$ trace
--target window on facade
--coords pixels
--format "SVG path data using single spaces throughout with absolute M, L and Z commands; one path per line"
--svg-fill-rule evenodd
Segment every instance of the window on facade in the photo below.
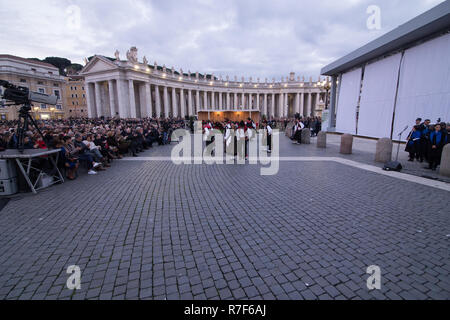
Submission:
M 70 88 L 71 92 L 73 89 L 72 85 Z
M 75 103 L 76 102 L 72 101 L 72 105 L 75 105 Z
M 62 105 L 56 105 L 56 109 L 58 110 L 62 110 Z
M 44 82 L 42 81 L 38 81 L 38 85 L 44 85 Z
M 59 100 L 60 98 L 60 91 L 58 90 L 54 90 L 55 97 L 56 95 Z
M 82 89 L 84 92 L 85 89 L 83 85 Z
M 43 88 L 38 88 L 38 92 L 40 93 L 44 93 L 45 95 L 45 89 Z
M 47 73 L 52 74 L 54 73 L 50 71 Z
M 53 86 L 55 87 L 59 87 L 59 84 L 58 83 L 54 83 Z
M 47 109 L 47 105 L 46 104 L 42 104 L 40 105 L 41 109 Z
M 82 97 L 85 98 L 85 94 L 83 94 Z
M 36 69 L 35 68 L 31 68 L 32 71 L 36 71 Z
M 70 114 L 72 111 L 73 110 L 69 110 Z
M 26 79 L 20 79 L 21 84 L 22 83 L 26 83 L 27 82 Z

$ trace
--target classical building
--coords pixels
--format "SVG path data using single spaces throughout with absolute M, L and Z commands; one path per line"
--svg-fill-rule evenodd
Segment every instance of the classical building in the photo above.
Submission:
M 142 62 L 138 61 L 137 50 L 134 46 L 127 53 L 127 60 L 121 60 L 117 50 L 114 59 L 96 55 L 89 61 L 80 73 L 85 78 L 88 112 L 89 117 L 116 117 L 127 118 L 156 117 L 176 117 L 197 116 L 201 119 L 220 119 L 225 117 L 234 118 L 241 118 L 249 116 L 276 118 L 292 117 L 297 113 L 306 116 L 319 115 L 323 111 L 326 92 L 323 87 L 323 79 L 305 81 L 293 73 L 279 81 L 272 81 L 248 78 L 218 78 L 213 75 L 203 75 L 199 73 L 185 72 L 158 66 L 156 62 L 151 66 L 144 56 Z
M 65 95 L 64 99 L 66 103 L 65 114 L 65 118 L 73 117 L 77 118 L 82 117 L 87 117 L 88 115 L 85 86 L 84 80 L 82 76 L 76 75 L 69 75 L 66 79 L 65 87 L 64 91 Z
M 399 138 L 399 134 L 409 125 L 409 131 L 417 118 L 430 119 L 433 123 L 440 119 L 447 122 L 450 120 L 450 1 L 445 1 L 428 11 L 323 68 L 321 74 L 332 77 L 331 91 L 330 120 L 322 127 L 331 131 L 375 138 Z M 402 140 L 407 138 L 408 131 L 402 136 Z
M 23 58 L 15 56 L 2 54 L 0 57 L 0 79 L 5 80 L 18 86 L 26 87 L 31 91 L 43 93 L 51 95 L 55 95 L 59 98 L 56 105 L 50 105 L 33 103 L 32 108 L 33 116 L 37 119 L 48 119 L 52 118 L 59 119 L 64 118 L 65 102 L 63 98 L 64 94 L 64 85 L 65 81 L 64 77 L 59 75 L 59 70 L 52 65 L 42 62 Z M 0 103 L 0 118 L 3 120 L 14 120 L 18 118 L 18 113 L 19 107 L 14 106 L 6 107 Z

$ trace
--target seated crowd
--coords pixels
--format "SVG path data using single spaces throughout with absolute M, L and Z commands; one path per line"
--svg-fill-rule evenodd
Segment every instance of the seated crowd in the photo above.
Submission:
M 38 126 L 44 137 L 42 138 L 35 128 L 31 126 L 24 139 L 24 149 L 61 149 L 58 166 L 65 168 L 66 176 L 69 180 L 75 179 L 80 164 L 85 164 L 89 174 L 93 175 L 102 170 L 109 167 L 111 162 L 115 159 L 119 159 L 126 155 L 137 157 L 140 152 L 153 147 L 154 144 L 162 145 L 169 144 L 172 131 L 184 127 L 185 123 L 183 119 L 166 119 L 147 118 L 143 119 L 79 119 L 57 120 L 46 120 L 38 121 Z M 1 121 L 0 126 L 0 151 L 18 148 L 17 121 Z

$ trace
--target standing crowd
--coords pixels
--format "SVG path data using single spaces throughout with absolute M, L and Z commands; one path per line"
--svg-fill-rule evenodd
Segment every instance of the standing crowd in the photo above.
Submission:
M 268 153 L 272 153 L 272 131 L 277 125 L 277 121 L 273 120 L 270 121 L 264 120 L 260 124 L 255 122 L 250 118 L 245 121 L 233 121 L 226 119 L 222 122 L 203 121 L 202 125 L 203 139 L 208 146 L 215 141 L 215 137 L 213 134 L 213 130 L 219 130 L 223 135 L 224 152 L 232 159 L 243 159 L 248 160 L 249 156 L 249 142 L 256 138 L 257 130 L 262 130 L 264 141 L 263 143 Z
M 449 135 L 450 127 L 446 123 L 439 120 L 434 124 L 428 119 L 423 122 L 421 118 L 418 118 L 407 138 L 407 143 L 405 151 L 409 153 L 409 161 L 413 162 L 415 160 L 421 162 L 428 161 L 428 169 L 435 170 L 440 165 L 443 148 L 446 144 L 450 142 L 448 137 Z
M 296 117 L 293 121 L 292 131 L 290 131 L 290 139 L 296 144 L 302 144 L 302 131 L 309 128 L 311 137 L 317 136 L 322 129 L 322 124 L 321 117 Z M 285 119 L 286 124 L 284 125 L 287 126 L 288 124 Z

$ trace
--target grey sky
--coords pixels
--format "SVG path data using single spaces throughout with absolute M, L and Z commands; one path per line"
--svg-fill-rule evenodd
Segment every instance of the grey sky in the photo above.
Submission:
M 293 70 L 297 75 L 318 77 L 321 67 L 374 39 L 439 4 L 442 0 L 274 0 L 158 0 L 152 1 L 136 0 L 0 0 L 0 52 L 25 57 L 63 56 L 81 64 L 84 57 L 99 54 L 113 57 L 115 50 L 120 50 L 122 59 L 131 45 L 139 48 L 139 60 L 145 55 L 151 64 L 155 61 L 170 68 L 174 66 L 177 70 L 207 72 L 222 75 L 268 78 L 286 76 Z M 365 26 L 369 15 L 365 12 L 369 5 L 378 5 L 381 10 L 381 30 L 370 30 Z M 76 8 L 80 9 L 80 24 L 76 18 Z

